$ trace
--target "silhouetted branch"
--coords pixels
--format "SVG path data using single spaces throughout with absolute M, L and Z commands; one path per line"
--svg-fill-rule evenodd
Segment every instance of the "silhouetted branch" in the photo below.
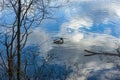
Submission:
M 0 51 L 0 56 L 2 63 L 0 66 L 2 66 L 2 67 L 6 69 L 4 70 L 7 70 L 7 66 L 3 57 L 1 54 L 3 53 L 1 52 Z
M 96 52 L 87 50 L 83 50 L 88 53 L 90 54 L 86 54 L 83 56 L 87 56 L 100 55 L 105 55 L 112 56 L 116 56 L 120 57 L 120 54 L 111 53 L 107 52 Z

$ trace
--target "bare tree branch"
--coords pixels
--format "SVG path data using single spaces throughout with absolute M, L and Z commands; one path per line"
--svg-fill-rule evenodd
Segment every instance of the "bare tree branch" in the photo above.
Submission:
M 16 8 L 17 0 L 16 2 L 15 0 L 13 4 L 12 0 L 9 0 L 11 5 L 12 5 L 12 9 L 13 8 L 16 15 L 17 15 L 17 12 Z
M 2 55 L 2 52 L 0 52 L 0 57 L 2 61 L 3 65 L 3 69 L 4 67 L 6 71 L 8 69 L 4 59 Z
M 111 53 L 107 52 L 96 52 L 87 50 L 83 50 L 86 52 L 91 54 L 86 54 L 83 56 L 89 56 L 98 55 L 102 55 L 115 56 L 120 57 L 120 54 Z

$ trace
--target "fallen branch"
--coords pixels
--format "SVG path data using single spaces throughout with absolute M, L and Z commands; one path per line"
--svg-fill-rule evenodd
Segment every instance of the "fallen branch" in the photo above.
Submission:
M 96 52 L 87 50 L 83 50 L 88 53 L 90 54 L 86 54 L 83 56 L 87 56 L 100 55 L 105 55 L 112 56 L 116 56 L 120 57 L 120 56 L 119 52 L 118 54 L 106 52 Z

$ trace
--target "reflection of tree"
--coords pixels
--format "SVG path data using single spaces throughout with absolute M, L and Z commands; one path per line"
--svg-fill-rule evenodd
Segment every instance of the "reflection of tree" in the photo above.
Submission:
M 24 49 L 29 36 L 31 32 L 31 28 L 39 26 L 44 19 L 53 19 L 53 13 L 55 8 L 59 8 L 60 6 L 60 5 L 56 3 L 56 4 L 51 6 L 51 2 L 54 2 L 51 0 L 5 0 L 1 0 L 0 3 L 1 4 L 0 7 L 1 8 L 3 13 L 6 17 L 2 17 L 0 23 L 0 27 L 5 29 L 2 31 L 4 32 L 0 32 L 0 46 L 3 48 L 0 48 L 1 49 L 0 58 L 0 70 L 1 68 L 0 73 L 3 69 L 5 73 L 7 77 L 8 75 L 9 80 L 21 80 L 20 78 L 24 77 L 20 75 L 22 75 L 22 68 L 23 68 L 21 64 L 21 58 L 22 52 L 21 54 L 22 49 Z M 25 69 L 26 69 L 27 61 L 24 63 L 26 64 L 24 68 Z
M 24 71 L 23 69 L 23 72 L 27 73 L 26 74 L 27 79 L 40 80 L 57 80 L 55 79 L 62 80 L 66 80 L 66 79 L 71 72 L 72 72 L 72 68 L 71 70 L 67 65 L 58 64 L 54 64 L 51 62 L 55 60 L 53 59 L 57 58 L 53 55 L 55 54 L 49 53 L 45 55 L 47 56 L 40 56 L 41 52 L 40 54 L 39 49 L 40 49 L 39 46 L 33 45 L 31 46 L 26 47 L 23 51 L 24 54 L 21 56 L 23 56 L 22 59 L 22 63 L 25 67 L 26 65 L 26 70 Z M 24 63 L 27 62 L 27 64 Z

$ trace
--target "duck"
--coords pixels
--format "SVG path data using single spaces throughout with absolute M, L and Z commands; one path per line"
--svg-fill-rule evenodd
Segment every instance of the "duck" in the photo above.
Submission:
M 63 44 L 64 42 L 63 38 L 60 38 L 52 41 L 54 42 L 52 43 L 57 44 Z

